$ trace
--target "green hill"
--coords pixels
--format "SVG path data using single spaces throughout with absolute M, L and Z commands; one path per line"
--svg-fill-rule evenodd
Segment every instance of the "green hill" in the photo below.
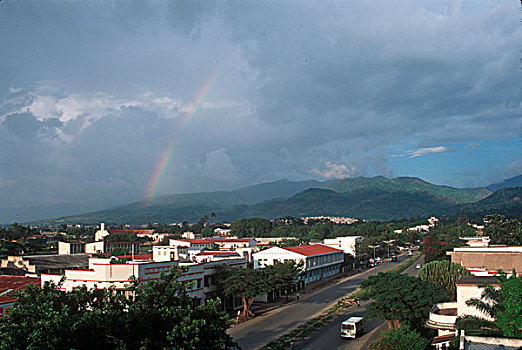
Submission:
M 521 207 L 519 189 L 506 189 L 493 193 L 484 188 L 468 189 L 460 189 L 432 184 L 417 178 L 405 177 L 390 179 L 380 176 L 371 178 L 358 177 L 331 182 L 308 181 L 294 182 L 284 180 L 247 187 L 232 191 L 172 195 L 158 197 L 149 203 L 135 203 L 107 210 L 53 220 L 59 223 L 92 223 L 105 222 L 109 224 L 143 224 L 149 222 L 178 222 L 185 221 L 194 222 L 204 216 L 215 212 L 217 221 L 232 221 L 239 218 L 255 217 L 276 218 L 287 216 L 297 217 L 327 215 L 353 217 L 371 220 L 386 220 L 437 215 L 454 216 L 464 212 L 471 216 L 475 213 L 489 213 L 493 211 L 510 216 L 519 212 Z
M 434 185 L 418 178 L 410 177 L 401 177 L 390 179 L 381 176 L 377 176 L 372 178 L 360 177 L 343 179 L 336 182 L 325 185 L 324 187 L 338 192 L 349 192 L 362 189 L 366 190 L 373 189 L 388 192 L 421 193 L 425 193 L 457 203 L 472 203 L 489 196 L 492 192 L 485 188 L 465 189 L 459 189 L 446 186 Z

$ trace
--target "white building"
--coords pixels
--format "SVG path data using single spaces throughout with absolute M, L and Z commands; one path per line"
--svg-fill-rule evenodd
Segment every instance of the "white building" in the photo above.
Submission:
M 174 247 L 179 246 L 183 246 L 191 248 L 206 248 L 210 250 L 215 250 L 217 249 L 225 251 L 235 251 L 242 257 L 246 258 L 248 262 L 252 262 L 252 255 L 255 250 L 257 250 L 257 244 L 256 239 L 231 237 L 207 237 L 209 238 L 195 239 L 169 239 L 169 246 Z
M 476 308 L 465 304 L 467 300 L 474 298 L 480 299 L 483 289 L 481 286 L 487 284 L 498 287 L 499 285 L 497 281 L 494 277 L 486 277 L 462 276 L 457 285 L 457 302 L 445 302 L 436 304 L 431 309 L 427 323 L 427 327 L 438 330 L 438 336 L 434 338 L 432 344 L 438 349 L 443 349 L 448 346 L 452 338 L 456 336 L 457 332 L 455 328 L 455 324 L 458 317 L 468 315 L 481 317 L 492 320 L 488 316 Z
M 260 251 L 253 254 L 254 264 L 254 268 L 260 268 L 272 265 L 277 262 L 294 261 L 296 264 L 302 262 L 305 273 L 303 277 L 305 284 L 315 281 L 324 279 L 330 276 L 337 274 L 341 271 L 341 266 L 344 260 L 344 253 L 342 250 L 319 244 L 307 245 L 291 247 L 275 247 Z
M 101 223 L 100 226 L 100 230 L 97 230 L 95 233 L 95 241 L 102 241 L 104 237 L 108 236 L 110 234 L 109 231 L 105 230 L 105 226 L 104 223 Z
M 62 290 L 71 291 L 75 288 L 84 285 L 88 288 L 97 288 L 99 289 L 113 287 L 118 291 L 128 291 L 129 280 L 131 276 L 135 276 L 140 282 L 145 282 L 158 278 L 163 273 L 168 273 L 173 266 L 184 265 L 174 261 L 159 262 L 147 261 L 129 261 L 125 263 L 115 264 L 110 263 L 111 259 L 91 258 L 89 261 L 89 270 L 65 270 L 64 275 L 41 274 L 41 281 L 42 285 L 47 281 L 52 281 L 57 284 L 60 282 L 61 278 L 66 277 L 62 285 Z M 199 264 L 188 265 L 189 271 L 183 274 L 179 281 L 193 281 L 194 284 L 189 291 L 189 295 L 204 300 L 203 281 L 203 266 Z
M 324 239 L 323 244 L 330 247 L 339 249 L 344 251 L 344 253 L 352 255 L 354 258 L 356 255 L 356 244 L 362 242 L 364 238 L 361 236 L 348 236 L 344 237 L 338 237 L 331 239 Z
M 453 251 L 445 253 L 451 257 L 451 261 L 460 264 L 468 269 L 474 276 L 489 276 L 496 275 L 499 269 L 509 275 L 514 268 L 519 276 L 522 271 L 522 246 L 489 246 L 487 247 L 456 247 Z

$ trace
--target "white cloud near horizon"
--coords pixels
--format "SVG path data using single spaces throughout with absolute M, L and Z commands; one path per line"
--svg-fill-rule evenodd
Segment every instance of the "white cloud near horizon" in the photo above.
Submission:
M 430 147 L 420 148 L 416 150 L 412 150 L 405 152 L 408 156 L 408 158 L 413 158 L 420 157 L 437 154 L 443 153 L 454 152 L 455 148 L 448 147 L 442 146 L 438 146 L 434 147 Z
M 352 167 L 349 167 L 345 164 L 337 164 L 329 162 L 325 162 L 322 169 L 311 169 L 311 173 L 319 177 L 326 179 L 340 179 L 352 177 L 356 174 L 356 169 Z

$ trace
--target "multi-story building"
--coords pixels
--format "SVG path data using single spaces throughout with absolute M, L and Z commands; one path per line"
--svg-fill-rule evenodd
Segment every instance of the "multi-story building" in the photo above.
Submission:
M 363 241 L 364 237 L 360 236 L 348 236 L 344 237 L 338 237 L 331 239 L 324 239 L 323 244 L 330 247 L 339 249 L 344 251 L 344 253 L 352 255 L 354 258 L 356 255 L 356 244 Z
M 438 330 L 438 336 L 434 338 L 432 344 L 438 349 L 443 349 L 449 346 L 451 339 L 457 335 L 455 325 L 457 318 L 466 315 L 476 316 L 490 319 L 486 314 L 476 308 L 467 305 L 466 303 L 469 299 L 476 298 L 480 299 L 483 289 L 483 285 L 488 284 L 492 286 L 499 286 L 495 277 L 489 277 L 463 276 L 457 284 L 457 301 L 453 302 L 445 302 L 436 304 L 431 309 L 427 323 L 427 327 Z
M 451 252 L 447 252 L 452 262 L 460 264 L 468 269 L 473 275 L 480 276 L 489 276 L 497 274 L 497 270 L 510 274 L 514 268 L 519 275 L 522 271 L 522 246 L 490 246 L 488 247 L 464 247 L 456 248 Z
M 305 284 L 315 281 L 321 280 L 333 275 L 340 273 L 342 264 L 344 260 L 344 254 L 343 250 L 319 244 L 308 245 L 289 247 L 275 247 L 260 251 L 253 254 L 254 264 L 254 268 L 259 268 L 268 266 L 278 262 L 294 261 L 296 263 L 303 263 L 304 274 L 302 278 Z
M 97 288 L 99 289 L 112 287 L 118 291 L 125 292 L 129 290 L 130 278 L 133 275 L 138 281 L 146 283 L 151 280 L 156 279 L 163 273 L 167 273 L 171 270 L 173 266 L 181 266 L 178 261 L 171 261 L 159 262 L 140 260 L 128 261 L 124 263 L 111 263 L 111 259 L 97 258 L 91 258 L 89 261 L 89 270 L 65 270 L 64 275 L 41 274 L 41 281 L 42 285 L 47 281 L 52 281 L 57 284 L 64 278 L 61 288 L 66 291 L 70 291 L 75 288 L 84 285 L 88 288 Z M 181 275 L 180 281 L 190 281 L 194 282 L 189 291 L 190 296 L 204 300 L 203 283 L 203 266 L 196 264 L 187 265 L 189 270 Z
M 120 292 L 125 293 L 129 291 L 130 277 L 134 276 L 137 280 L 143 283 L 156 279 L 163 273 L 167 273 L 175 266 L 187 267 L 188 271 L 184 272 L 179 280 L 185 282 L 193 282 L 188 291 L 190 296 L 198 299 L 202 303 L 209 298 L 220 297 L 224 302 L 222 308 L 233 309 L 240 305 L 240 301 L 224 297 L 220 291 L 220 287 L 216 276 L 219 272 L 219 266 L 223 264 L 240 267 L 246 267 L 246 260 L 234 252 L 203 252 L 200 262 L 181 262 L 176 260 L 158 261 L 145 259 L 128 261 L 123 263 L 111 263 L 111 259 L 89 258 L 89 270 L 66 270 L 60 275 L 42 274 L 42 285 L 47 281 L 52 281 L 57 284 L 63 277 L 62 290 L 69 291 L 84 284 L 88 288 L 107 288 L 111 287 Z

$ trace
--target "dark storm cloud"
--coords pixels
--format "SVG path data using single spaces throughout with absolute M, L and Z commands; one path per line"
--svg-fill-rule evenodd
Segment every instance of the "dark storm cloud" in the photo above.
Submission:
M 256 182 L 279 179 L 329 178 L 364 175 L 401 175 L 401 169 L 390 168 L 390 155 L 406 154 L 416 160 L 432 154 L 450 155 L 461 149 L 452 145 L 509 138 L 522 133 L 520 64 L 521 32 L 517 4 L 482 1 L 382 2 L 241 1 L 99 2 L 84 3 L 0 2 L 0 42 L 7 53 L 0 64 L 0 92 L 4 97 L 0 107 L 0 158 L 11 163 L 0 171 L 0 194 L 21 206 L 31 200 L 60 204 L 61 198 L 88 198 L 94 201 L 112 203 L 141 199 L 159 156 L 175 135 L 180 135 L 169 166 L 159 184 L 158 193 L 186 192 L 232 188 Z M 181 123 L 193 99 L 214 74 L 218 77 L 187 124 Z M 506 175 L 519 171 L 520 150 L 498 167 Z

